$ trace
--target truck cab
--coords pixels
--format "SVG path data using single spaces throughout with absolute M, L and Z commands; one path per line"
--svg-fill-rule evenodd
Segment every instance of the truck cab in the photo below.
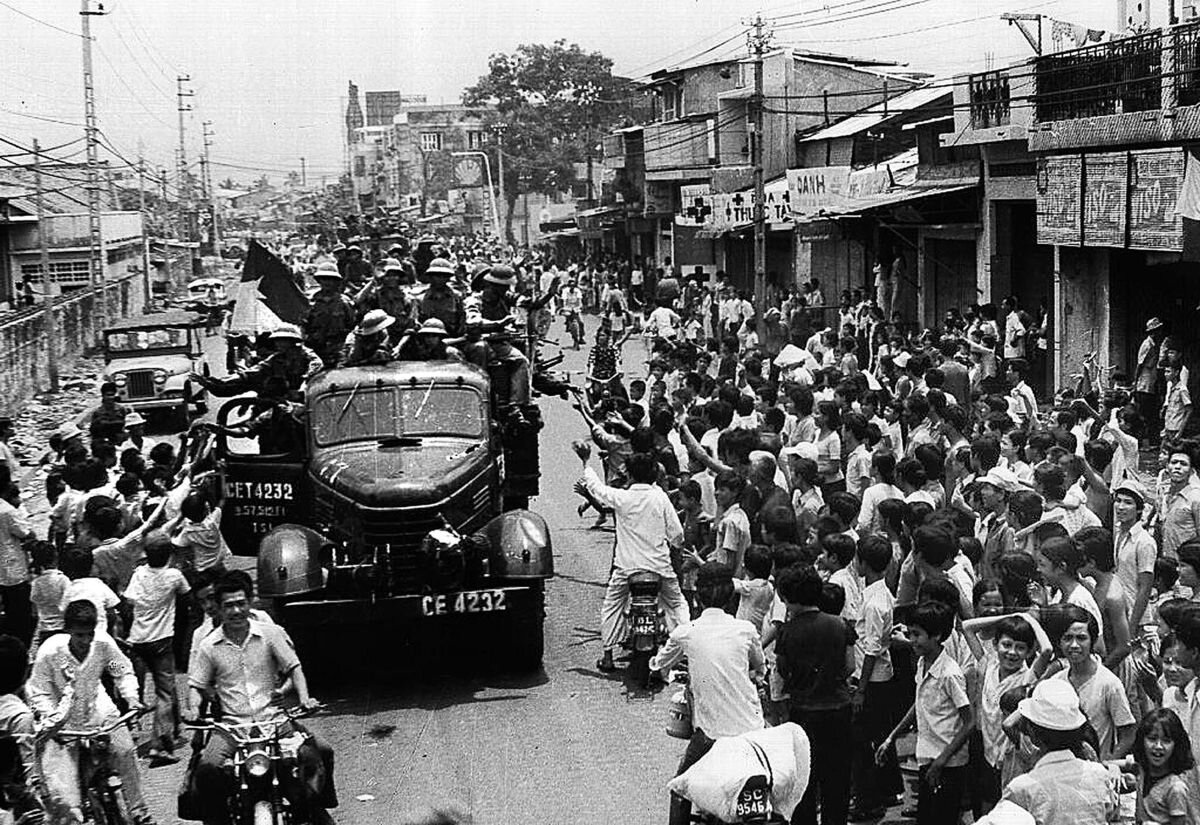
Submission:
M 263 596 L 277 595 L 276 606 L 292 633 L 327 625 L 332 610 L 343 620 L 432 622 L 439 626 L 476 619 L 475 613 L 501 613 L 520 626 L 508 635 L 520 647 L 516 660 L 530 665 L 541 657 L 543 581 L 554 573 L 549 532 L 543 519 L 524 509 L 506 510 L 506 451 L 537 452 L 537 435 L 514 442 L 492 418 L 488 374 L 475 366 L 453 361 L 402 361 L 325 370 L 308 381 L 303 405 L 274 404 L 252 397 L 234 398 L 222 407 L 217 422 L 226 429 L 249 422 L 256 439 L 221 434 L 216 444 L 225 498 L 222 529 L 234 553 L 259 555 L 259 586 Z M 527 474 L 515 481 L 528 492 Z M 299 437 L 280 437 L 289 426 Z

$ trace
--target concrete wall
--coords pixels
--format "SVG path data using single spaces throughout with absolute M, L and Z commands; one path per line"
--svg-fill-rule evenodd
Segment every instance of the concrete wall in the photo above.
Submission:
M 18 313 L 0 325 L 0 414 L 15 415 L 31 395 L 48 388 L 46 333 L 43 310 L 37 308 Z M 57 328 L 59 374 L 68 372 L 83 353 L 94 345 L 98 331 L 96 327 L 99 293 L 94 294 L 89 290 L 81 290 L 60 299 L 54 309 Z M 141 313 L 144 308 L 142 281 L 139 276 L 129 276 L 120 281 L 109 283 L 105 295 L 109 319 L 122 318 Z

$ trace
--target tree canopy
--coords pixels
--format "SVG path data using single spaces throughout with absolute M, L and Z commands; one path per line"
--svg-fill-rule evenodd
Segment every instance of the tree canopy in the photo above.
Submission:
M 634 91 L 630 80 L 612 75 L 612 60 L 598 52 L 585 52 L 579 45 L 560 40 L 550 44 L 521 44 L 512 54 L 494 53 L 489 59 L 489 71 L 463 93 L 463 103 L 470 105 L 490 104 L 496 107 L 499 124 L 503 126 L 504 182 L 509 218 L 517 196 L 526 192 L 551 193 L 568 189 L 575 178 L 574 165 L 587 159 L 589 146 L 594 145 L 632 110 Z

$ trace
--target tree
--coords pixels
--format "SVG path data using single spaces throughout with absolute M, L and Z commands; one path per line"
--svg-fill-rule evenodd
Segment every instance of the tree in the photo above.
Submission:
M 233 190 L 237 188 L 236 184 L 231 177 L 227 177 L 227 178 L 219 182 L 218 185 L 221 188 L 229 190 Z
M 505 234 L 511 240 L 512 210 L 519 195 L 528 192 L 552 193 L 566 189 L 575 178 L 574 165 L 594 155 L 593 145 L 631 110 L 635 95 L 631 81 L 612 75 L 612 60 L 597 52 L 584 52 L 578 45 L 559 40 L 550 45 L 521 45 L 511 54 L 493 54 L 489 59 L 489 71 L 463 93 L 465 105 L 494 104 L 503 130 L 504 184 L 507 204 Z M 491 150 L 494 169 L 496 160 L 494 144 Z

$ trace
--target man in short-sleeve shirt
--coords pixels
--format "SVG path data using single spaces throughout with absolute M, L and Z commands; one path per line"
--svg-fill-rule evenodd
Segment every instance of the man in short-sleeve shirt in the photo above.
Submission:
M 296 652 L 280 628 L 251 620 L 248 593 L 232 581 L 222 581 L 217 588 L 221 626 L 203 639 L 189 672 L 189 686 L 193 692 L 218 698 L 225 721 L 241 722 L 276 720 L 281 712 L 272 705 L 275 690 L 290 676 L 301 706 L 309 710 L 318 704 L 308 693 L 307 682 Z M 284 790 L 294 805 L 305 806 L 314 822 L 329 822 L 324 808 L 337 804 L 332 791 L 332 753 L 319 753 L 319 746 L 310 738 L 300 747 L 297 757 L 303 782 L 285 783 Z M 195 790 L 205 809 L 204 822 L 227 822 L 226 801 L 231 781 L 223 766 L 236 750 L 232 741 L 216 732 L 208 742 L 195 769 Z M 297 729 L 293 722 L 284 721 L 280 729 L 281 735 L 288 736 Z M 199 697 L 193 697 L 193 707 L 200 707 Z

